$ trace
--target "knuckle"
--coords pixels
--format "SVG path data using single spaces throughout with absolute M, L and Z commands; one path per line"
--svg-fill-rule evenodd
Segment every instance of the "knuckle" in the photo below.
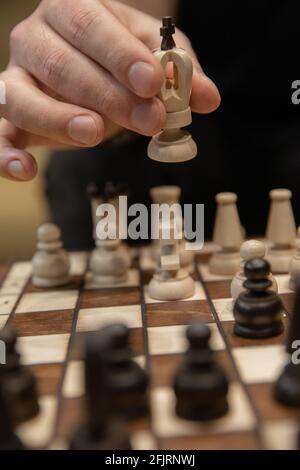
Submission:
M 97 94 L 97 107 L 102 113 L 106 115 L 110 114 L 116 100 L 116 98 L 115 93 L 112 86 L 109 86 L 104 92 L 102 88 Z
M 96 16 L 94 12 L 89 10 L 83 9 L 75 9 L 74 13 L 71 16 L 69 25 L 73 42 L 77 44 L 85 40 L 87 34 L 92 25 L 97 21 L 98 21 Z
M 49 53 L 43 58 L 42 63 L 42 72 L 45 79 L 47 83 L 55 87 L 61 84 L 64 77 L 66 68 L 68 63 L 67 55 L 67 51 L 61 50 L 54 50 Z
M 11 30 L 9 38 L 10 50 L 12 51 L 21 44 L 24 40 L 24 30 L 25 30 L 24 26 L 24 22 L 22 22 L 18 24 Z

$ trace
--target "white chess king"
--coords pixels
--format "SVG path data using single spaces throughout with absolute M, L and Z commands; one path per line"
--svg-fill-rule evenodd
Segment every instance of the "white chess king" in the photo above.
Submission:
M 187 161 L 193 159 L 197 154 L 197 147 L 190 133 L 180 128 L 191 125 L 192 117 L 190 106 L 190 100 L 192 88 L 193 66 L 192 60 L 185 50 L 177 47 L 172 36 L 175 32 L 175 27 L 172 21 L 171 17 L 164 17 L 161 32 L 163 38 L 161 48 L 154 51 L 154 55 L 160 62 L 166 72 L 166 76 L 159 96 L 166 108 L 167 116 L 164 129 L 153 137 L 150 142 L 148 148 L 148 155 L 151 159 L 162 162 L 173 163 Z M 173 73 L 170 79 L 167 75 L 170 63 L 173 64 Z

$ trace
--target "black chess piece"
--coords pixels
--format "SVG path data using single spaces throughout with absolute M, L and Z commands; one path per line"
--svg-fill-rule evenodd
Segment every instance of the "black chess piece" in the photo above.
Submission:
M 3 393 L 3 388 L 0 380 L 0 451 L 22 450 L 24 451 L 25 447 L 14 431 L 14 425 L 9 415 Z
M 227 396 L 229 387 L 227 378 L 219 364 L 215 361 L 214 354 L 209 345 L 211 333 L 209 326 L 200 323 L 196 323 L 188 327 L 187 332 L 187 338 L 189 342 L 189 347 L 185 355 L 183 362 L 180 366 L 175 376 L 174 383 L 174 389 L 176 397 L 176 414 L 180 417 L 188 420 L 199 421 L 205 421 L 219 418 L 225 415 L 229 409 L 228 405 Z
M 176 47 L 176 45 L 173 36 L 175 33 L 175 26 L 173 22 L 172 17 L 168 16 L 164 16 L 162 20 L 162 26 L 160 30 L 160 34 L 162 37 L 161 50 L 169 50 L 175 47 Z
M 234 331 L 236 335 L 248 338 L 266 338 L 278 335 L 283 332 L 283 324 L 282 319 L 283 313 L 283 308 L 281 300 L 278 294 L 268 289 L 272 284 L 269 278 L 270 268 L 269 262 L 261 258 L 256 258 L 246 262 L 244 269 L 246 280 L 243 285 L 247 290 L 241 293 L 235 302 L 233 311 L 235 320 Z
M 92 200 L 92 199 L 100 197 L 100 189 L 96 182 L 92 182 L 88 184 L 86 192 L 88 199 Z
M 4 401 L 6 401 L 12 421 L 16 425 L 31 419 L 39 413 L 39 407 L 37 386 L 36 379 L 29 368 L 21 364 L 20 359 L 20 355 L 16 349 L 17 339 L 15 331 L 11 327 L 7 326 L 0 331 L 0 340 L 5 344 L 6 350 L 6 363 L 0 367 L 0 380 L 2 384 Z
M 280 402 L 286 405 L 294 407 L 300 407 L 300 283 L 298 278 L 295 284 L 296 290 L 292 316 L 287 340 L 286 349 L 289 356 L 289 363 L 284 367 L 283 371 L 280 375 L 275 384 L 274 390 L 275 398 Z
M 127 426 L 124 421 L 112 415 L 111 411 L 110 398 L 107 387 L 107 379 L 106 368 L 103 359 L 103 352 L 107 346 L 107 338 L 97 332 L 94 332 L 87 335 L 85 345 L 85 378 L 86 398 L 87 420 L 79 427 L 72 440 L 70 446 L 70 450 L 131 450 Z
M 104 352 L 104 359 L 107 376 L 107 386 L 111 401 L 112 411 L 128 419 L 135 419 L 149 415 L 148 377 L 144 369 L 133 360 L 132 353 L 129 343 L 129 329 L 124 325 L 118 323 L 113 325 L 109 325 L 101 330 L 101 334 L 107 339 L 107 347 Z

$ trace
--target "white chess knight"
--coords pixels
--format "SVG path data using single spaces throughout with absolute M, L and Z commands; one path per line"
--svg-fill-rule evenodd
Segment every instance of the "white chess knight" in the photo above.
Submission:
M 236 274 L 232 280 L 231 285 L 231 295 L 234 302 L 242 291 L 246 290 L 243 284 L 246 280 L 246 277 L 244 273 L 244 267 L 247 261 L 256 258 L 264 258 L 266 254 L 266 246 L 264 242 L 257 240 L 249 240 L 244 242 L 241 246 L 240 253 L 241 261 L 240 266 L 240 270 Z M 269 289 L 278 293 L 278 288 L 276 280 L 270 272 L 269 279 L 272 283 Z
M 192 58 L 181 48 L 177 48 L 172 36 L 175 32 L 175 28 L 170 17 L 164 17 L 161 32 L 163 38 L 161 49 L 154 50 L 154 55 L 160 62 L 165 71 L 169 64 L 173 64 L 173 77 L 165 79 L 159 96 L 166 108 L 167 114 L 167 118 L 163 130 L 152 138 L 149 144 L 148 151 L 148 155 L 151 159 L 162 162 L 180 162 L 187 161 L 193 158 L 197 155 L 197 147 L 190 133 L 180 128 L 190 125 L 192 121 L 192 115 L 190 107 L 190 100 L 192 88 L 193 66 Z
M 289 286 L 291 290 L 295 290 L 295 282 L 296 278 L 299 278 L 300 274 L 300 226 L 297 231 L 296 252 L 292 258 L 289 265 L 289 271 L 290 275 Z
M 160 226 L 160 246 L 161 250 L 160 259 L 160 266 L 155 272 L 149 284 L 149 294 L 151 298 L 163 301 L 170 301 L 179 300 L 191 297 L 195 291 L 195 283 L 188 271 L 180 266 L 180 257 L 178 251 L 178 245 L 177 241 L 174 237 L 174 219 L 170 226 Z
M 58 286 L 67 284 L 70 280 L 70 263 L 68 255 L 63 248 L 63 244 L 60 238 L 61 234 L 60 230 L 56 225 L 48 223 L 43 225 L 38 228 L 37 235 L 38 240 L 37 247 L 37 251 L 32 260 L 32 282 L 36 287 L 46 288 Z
M 166 204 L 171 207 L 174 204 L 179 204 L 180 197 L 181 191 L 180 187 L 176 186 L 167 185 L 165 186 L 161 186 L 155 187 L 150 190 L 150 194 L 152 201 L 156 204 Z M 178 241 L 178 252 L 180 260 L 180 264 L 182 268 L 186 269 L 191 274 L 194 270 L 194 261 L 195 255 L 194 251 L 186 249 L 186 240 L 184 236 L 182 214 L 175 218 L 177 219 L 177 223 L 178 233 L 181 233 L 181 237 Z M 158 265 L 160 261 L 161 250 L 160 240 L 154 240 L 152 244 L 152 256 Z
M 93 198 L 91 202 L 93 215 L 94 231 L 94 237 L 96 246 L 91 255 L 89 266 L 94 282 L 100 285 L 111 284 L 118 284 L 126 281 L 128 277 L 128 271 L 131 264 L 130 256 L 127 248 L 119 238 L 102 240 L 97 238 L 96 227 L 101 218 L 96 216 L 96 209 L 101 202 L 101 198 Z M 109 202 L 114 205 L 117 215 L 115 220 L 119 220 L 118 214 L 119 210 L 118 199 L 117 197 L 109 201 Z M 118 238 L 118 225 L 115 227 L 110 227 L 112 232 L 116 233 Z
M 290 190 L 286 189 L 273 189 L 270 193 L 271 204 L 267 227 L 266 239 L 272 243 L 272 245 L 267 254 L 267 259 L 271 265 L 271 269 L 273 273 L 288 273 L 291 259 L 293 257 L 295 250 L 294 244 L 296 236 L 296 226 L 291 201 L 292 194 Z

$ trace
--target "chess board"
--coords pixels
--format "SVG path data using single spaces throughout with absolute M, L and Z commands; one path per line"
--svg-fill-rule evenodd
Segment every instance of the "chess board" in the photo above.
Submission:
M 24 364 L 29 365 L 38 380 L 41 412 L 38 417 L 18 427 L 17 433 L 30 448 L 65 449 L 74 430 L 84 417 L 84 389 L 81 347 L 84 332 L 94 330 L 109 323 L 122 322 L 130 328 L 130 337 L 135 360 L 148 370 L 151 381 L 151 417 L 131 423 L 132 447 L 137 449 L 293 449 L 296 445 L 296 437 L 300 420 L 299 412 L 279 404 L 273 399 L 273 384 L 287 359 L 283 347 L 294 296 L 288 287 L 288 275 L 276 276 L 284 308 L 285 334 L 266 340 L 251 340 L 239 338 L 233 335 L 232 300 L 230 296 L 230 278 L 214 276 L 209 273 L 207 262 L 214 246 L 208 243 L 197 257 L 194 276 L 196 284 L 196 293 L 191 299 L 175 302 L 153 301 L 148 295 L 147 288 L 154 267 L 149 248 L 133 252 L 133 263 L 127 282 L 121 285 L 101 287 L 93 284 L 87 269 L 89 255 L 85 253 L 71 253 L 72 282 L 66 287 L 45 290 L 34 287 L 31 282 L 31 262 L 22 261 L 0 267 L 0 328 L 8 322 L 18 331 L 18 346 Z M 173 377 L 186 348 L 185 331 L 188 324 L 198 317 L 210 325 L 212 332 L 211 343 L 217 359 L 223 366 L 230 380 L 229 404 L 230 410 L 226 417 L 207 423 L 192 423 L 176 417 L 174 413 Z

